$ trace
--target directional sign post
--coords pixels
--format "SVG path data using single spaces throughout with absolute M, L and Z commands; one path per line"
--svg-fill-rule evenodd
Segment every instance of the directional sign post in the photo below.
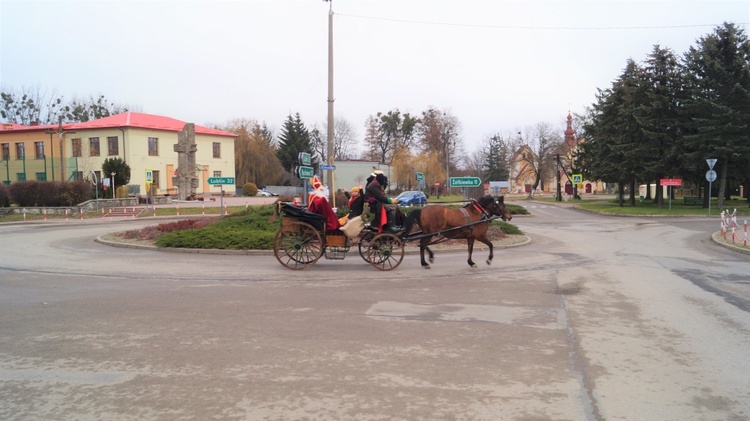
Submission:
M 207 182 L 211 185 L 221 185 L 220 204 L 220 212 L 224 213 L 223 212 L 224 207 L 223 202 L 224 192 L 223 185 L 228 184 L 235 184 L 235 177 L 208 177 Z
M 449 187 L 457 187 L 470 188 L 477 187 L 481 186 L 481 179 L 478 177 L 449 177 Z
M 211 185 L 235 184 L 235 178 L 233 177 L 210 177 L 207 179 L 207 183 Z
M 306 179 L 311 179 L 314 175 L 314 169 L 313 167 L 305 166 L 298 166 L 295 170 L 299 178 Z
M 467 193 L 466 189 L 473 187 L 479 187 L 481 184 L 481 179 L 477 177 L 449 177 L 449 187 L 460 187 L 461 189 L 463 198 L 466 199 L 467 197 Z

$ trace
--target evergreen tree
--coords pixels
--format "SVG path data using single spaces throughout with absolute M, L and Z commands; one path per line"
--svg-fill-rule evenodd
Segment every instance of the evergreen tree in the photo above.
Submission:
M 109 158 L 104 161 L 102 165 L 102 177 L 105 178 L 111 177 L 111 173 L 115 173 L 114 180 L 114 184 L 115 188 L 126 185 L 129 183 L 131 175 L 131 169 L 127 163 L 120 157 L 113 158 Z
M 750 43 L 744 32 L 734 24 L 726 23 L 715 29 L 713 33 L 699 39 L 696 46 L 690 48 L 683 58 L 686 71 L 687 97 L 684 108 L 688 121 L 686 125 L 685 149 L 681 157 L 700 173 L 706 171 L 705 158 L 718 158 L 716 168 L 719 173 L 718 208 L 722 208 L 727 184 L 727 177 L 733 167 L 740 169 L 739 177 L 744 180 L 749 178 L 748 173 L 750 153 Z
M 482 178 L 484 182 L 495 181 L 507 181 L 509 178 L 509 160 L 510 148 L 509 144 L 499 133 L 487 138 L 483 146 L 482 167 Z
M 664 206 L 663 194 L 660 179 L 677 174 L 677 158 L 680 142 L 680 117 L 678 112 L 679 98 L 682 91 L 682 74 L 676 57 L 671 50 L 661 48 L 656 44 L 646 60 L 643 70 L 643 102 L 637 105 L 634 111 L 634 117 L 640 128 L 642 144 L 640 149 L 643 168 L 641 178 L 646 180 L 648 185 L 653 179 L 657 185 L 657 201 L 660 208 Z M 650 196 L 650 189 L 647 189 L 647 196 Z
M 304 152 L 311 154 L 312 157 L 315 153 L 312 143 L 310 134 L 298 113 L 293 116 L 289 115 L 283 125 L 278 138 L 278 146 L 276 154 L 283 168 L 290 173 L 294 173 L 294 169 L 298 164 L 298 157 L 299 153 Z M 313 159 L 313 166 L 317 169 L 317 160 Z
M 600 179 L 609 182 L 617 182 L 620 189 L 620 204 L 623 205 L 623 187 L 626 182 L 630 185 L 630 204 L 635 205 L 635 186 L 637 177 L 644 172 L 644 160 L 650 152 L 642 128 L 635 117 L 637 109 L 645 103 L 641 68 L 632 60 L 628 60 L 622 75 L 613 83 L 611 88 L 597 93 L 597 102 L 593 105 L 584 128 L 586 135 L 586 142 L 581 145 L 577 162 L 584 166 L 587 178 Z

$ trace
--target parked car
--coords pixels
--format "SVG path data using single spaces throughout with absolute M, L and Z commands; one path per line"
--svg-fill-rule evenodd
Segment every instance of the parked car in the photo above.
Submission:
M 260 190 L 259 192 L 258 190 L 257 196 L 264 197 L 273 197 L 277 196 L 277 195 L 270 192 L 264 190 Z
M 419 206 L 423 206 L 427 201 L 427 197 L 423 192 L 419 191 L 406 191 L 398 195 L 396 199 L 398 204 L 401 206 L 412 206 L 416 205 Z

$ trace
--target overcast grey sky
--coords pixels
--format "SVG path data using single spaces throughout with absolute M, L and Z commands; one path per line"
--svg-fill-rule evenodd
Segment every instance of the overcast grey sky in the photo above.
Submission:
M 509 134 L 544 121 L 562 129 L 567 112 L 580 112 L 595 101 L 596 88 L 606 88 L 619 76 L 628 58 L 642 62 L 656 43 L 680 55 L 724 21 L 737 22 L 748 33 L 750 1 L 501 1 L 429 1 L 425 0 L 379 1 L 334 0 L 334 80 L 335 114 L 349 121 L 362 139 L 366 117 L 395 108 L 418 115 L 429 107 L 451 111 L 462 123 L 465 148 L 471 153 L 486 136 L 496 133 Z M 238 117 L 264 121 L 277 132 L 287 115 L 299 112 L 308 128 L 327 119 L 328 3 L 319 0 L 233 1 L 0 1 L 0 85 L 5 88 L 38 87 L 67 97 L 102 94 L 116 103 L 140 106 L 143 112 L 167 116 L 198 124 L 221 124 Z

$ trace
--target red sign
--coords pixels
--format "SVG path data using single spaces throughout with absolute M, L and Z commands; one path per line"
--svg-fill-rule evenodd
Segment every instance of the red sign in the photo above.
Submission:
M 660 185 L 663 186 L 681 186 L 682 184 L 682 179 L 661 179 L 660 181 Z
M 434 185 L 435 187 L 439 187 L 440 186 L 440 182 L 439 181 L 435 181 Z

